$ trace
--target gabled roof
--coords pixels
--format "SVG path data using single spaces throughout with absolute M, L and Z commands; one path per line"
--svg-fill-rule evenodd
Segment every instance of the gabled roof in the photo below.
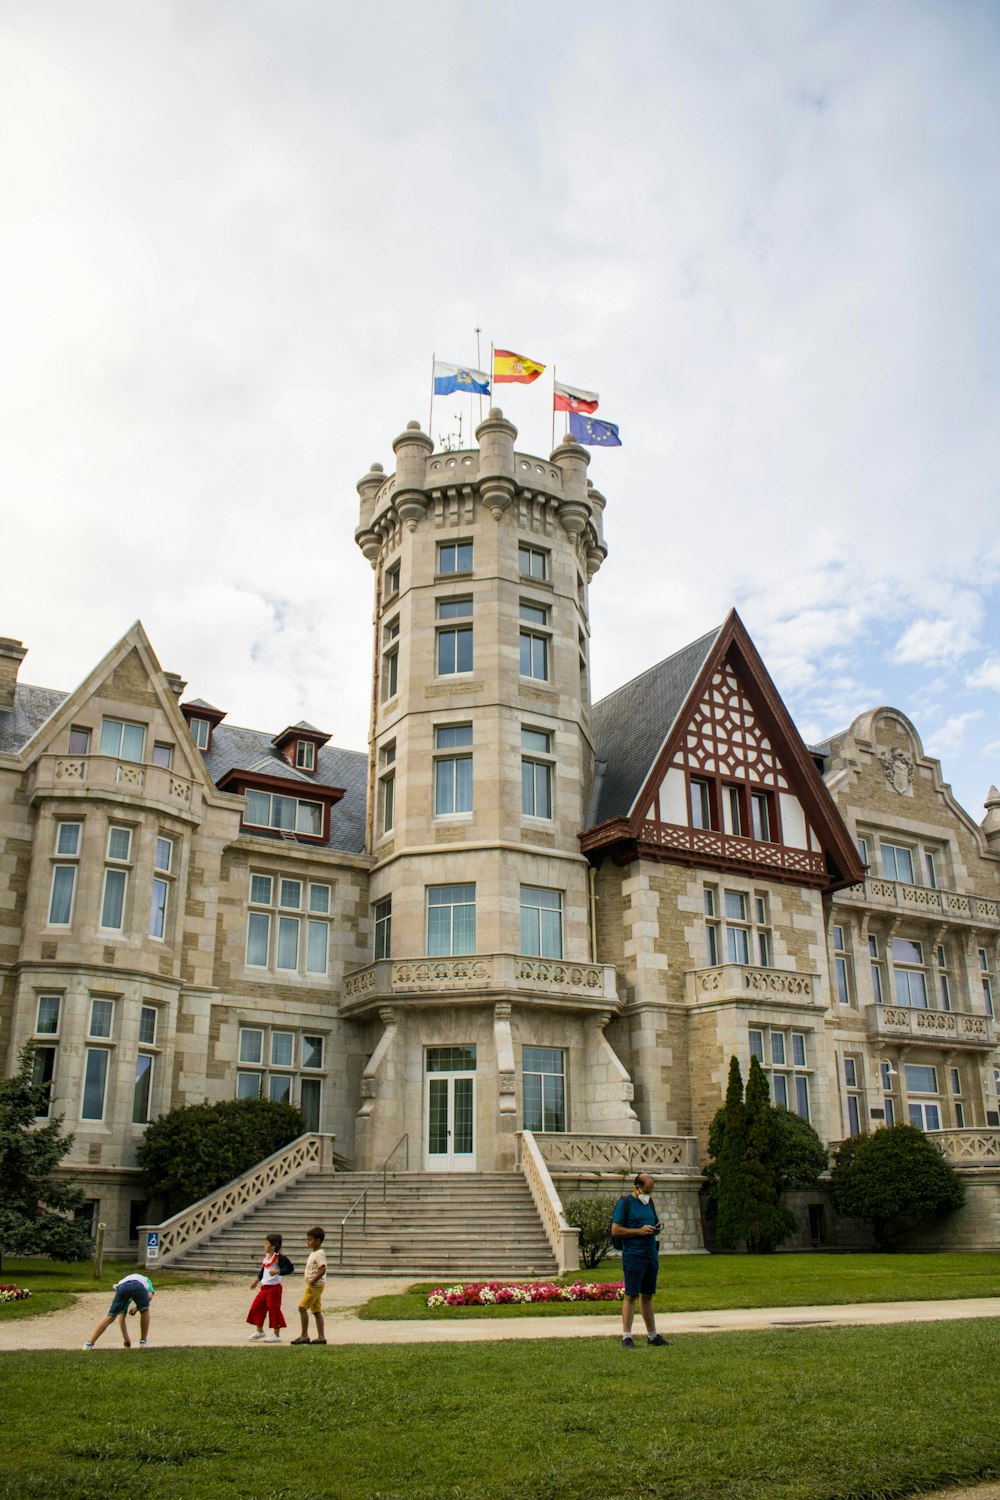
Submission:
M 691 694 L 691 689 L 722 629 L 721 625 L 619 688 L 592 706 L 591 721 L 596 757 L 605 765 L 596 782 L 587 818 L 587 827 L 629 814 L 666 737 Z
M 642 828 L 650 800 L 662 780 L 715 673 L 729 660 L 755 701 L 755 707 L 826 855 L 829 889 L 858 883 L 865 874 L 857 850 L 809 748 L 805 745 L 738 613 L 732 609 L 723 624 L 595 705 L 592 718 L 600 784 L 591 800 L 594 814 L 580 840 L 585 851 L 617 845 L 637 850 L 643 847 Z

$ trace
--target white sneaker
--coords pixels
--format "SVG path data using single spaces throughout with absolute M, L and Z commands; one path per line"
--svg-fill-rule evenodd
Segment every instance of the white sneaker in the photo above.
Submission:
M 248 1341 L 256 1341 L 263 1340 L 265 1336 L 263 1330 L 260 1329 L 248 1336 Z
M 82 1350 L 92 1350 L 93 1346 L 92 1342 L 86 1341 L 82 1346 Z
M 270 1343 L 280 1343 L 280 1336 L 277 1332 L 273 1331 L 266 1336 L 264 1341 Z

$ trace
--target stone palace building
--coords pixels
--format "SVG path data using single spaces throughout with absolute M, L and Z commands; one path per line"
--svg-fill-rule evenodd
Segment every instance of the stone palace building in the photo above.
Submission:
M 827 1142 L 882 1123 L 909 1121 L 932 1133 L 975 1185 L 953 1242 L 994 1243 L 1000 1230 L 1000 1059 L 994 1017 L 1000 913 L 1000 795 L 991 790 L 982 827 L 959 805 L 903 713 L 876 707 L 822 746 L 804 744 L 737 613 L 594 705 L 589 699 L 590 588 L 605 556 L 604 498 L 587 479 L 588 450 L 568 438 L 546 460 L 515 451 L 516 429 L 494 408 L 468 451 L 440 452 L 414 422 L 394 441 L 395 473 L 375 464 L 360 482 L 359 548 L 374 570 L 374 648 L 370 753 L 337 748 L 311 723 L 241 729 L 160 666 L 141 624 L 135 624 L 72 694 L 20 683 L 21 642 L 0 639 L 0 1041 L 8 1074 L 27 1039 L 37 1043 L 36 1072 L 76 1139 L 70 1164 L 121 1251 L 148 1216 L 134 1162 L 145 1123 L 176 1104 L 262 1095 L 291 1101 L 359 1167 L 377 1167 L 408 1132 L 412 1167 L 445 1171 L 515 1169 L 522 1132 L 530 1132 L 556 1181 L 578 1186 L 640 1159 L 672 1174 L 675 1246 L 701 1246 L 697 1189 L 709 1122 L 724 1093 L 730 1055 L 761 1060 L 775 1101 L 807 1117 Z M 803 1206 L 803 1244 L 829 1236 L 819 1201 Z

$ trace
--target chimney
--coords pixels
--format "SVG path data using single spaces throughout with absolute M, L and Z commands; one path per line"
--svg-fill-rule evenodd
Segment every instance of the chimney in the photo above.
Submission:
M 5 637 L 0 637 L 0 710 L 13 708 L 15 691 L 20 664 L 27 652 L 21 641 Z
M 163 675 L 167 686 L 175 698 L 179 701 L 189 683 L 178 674 L 173 672 L 165 671 Z

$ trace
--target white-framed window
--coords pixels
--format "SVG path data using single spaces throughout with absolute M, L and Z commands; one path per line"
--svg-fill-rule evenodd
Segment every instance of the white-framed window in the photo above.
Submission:
M 896 1090 L 898 1079 L 898 1070 L 894 1064 L 889 1061 L 882 1061 L 879 1066 L 883 1095 L 885 1125 L 890 1126 L 896 1122 L 898 1110 L 898 1101 L 896 1095 Z
M 878 936 L 870 933 L 868 940 L 871 978 L 873 998 L 876 1004 L 884 1004 L 884 986 L 883 965 Z
M 940 1008 L 946 1011 L 952 1010 L 951 987 L 951 978 L 948 948 L 941 943 L 936 949 L 936 955 L 938 971 L 938 992 Z
M 324 821 L 322 803 L 248 788 L 245 795 L 244 826 L 259 827 L 291 832 L 313 838 L 322 838 Z
M 378 791 L 378 827 L 381 836 L 392 832 L 394 824 L 396 742 L 394 740 L 381 747 L 379 754 L 380 766 L 380 775 Z
M 862 1095 L 860 1083 L 860 1071 L 857 1057 L 846 1055 L 843 1059 L 843 1067 L 848 1133 L 852 1135 L 860 1134 L 862 1129 Z
M 853 1004 L 852 970 L 845 929 L 841 924 L 833 924 L 831 932 L 834 960 L 834 969 L 835 989 L 838 1002 L 843 1005 Z
M 434 816 L 444 816 L 471 812 L 473 805 L 473 761 L 471 750 L 473 739 L 473 726 L 469 724 L 437 725 L 434 730 Z
M 438 624 L 436 640 L 436 653 L 437 675 L 442 676 L 469 673 L 473 670 L 473 630 L 471 619 L 473 612 L 473 601 L 471 596 L 437 600 L 437 620 L 454 623 Z
M 309 772 L 314 772 L 316 763 L 316 746 L 313 741 L 302 739 L 296 740 L 295 761 L 296 768 Z
M 153 765 L 168 769 L 172 768 L 174 748 L 172 744 L 164 742 L 154 742 L 151 757 Z
M 924 867 L 925 883 L 929 888 L 936 889 L 938 885 L 937 851 L 924 849 Z
M 689 786 L 689 803 L 692 828 L 711 829 L 713 825 L 712 811 L 713 807 L 712 784 L 703 778 L 690 777 Z
M 47 993 L 39 995 L 37 999 L 35 1036 L 58 1037 L 60 1029 L 62 995 Z
M 718 887 L 707 885 L 704 888 L 704 901 L 706 944 L 706 961 L 709 966 L 716 966 L 719 962 L 721 929 L 719 920 L 718 899 Z
M 401 564 L 398 562 L 386 570 L 385 577 L 384 593 L 386 598 L 392 598 L 399 594 L 400 586 L 400 578 Z
M 85 1055 L 83 1093 L 81 1107 L 81 1116 L 82 1120 L 98 1122 L 104 1120 L 108 1076 L 111 1053 L 107 1048 L 86 1048 Z
M 748 1029 L 749 1055 L 756 1058 L 768 1077 L 772 1104 L 782 1106 L 798 1114 L 808 1121 L 810 1117 L 810 1078 L 812 1070 L 808 1057 L 808 1037 L 806 1033 L 762 1025 Z
M 764 891 L 719 890 L 718 886 L 706 884 L 704 888 L 704 906 L 706 933 L 706 957 L 709 965 L 720 963 L 747 965 L 757 963 L 768 968 L 773 963 L 773 949 L 769 895 Z
M 52 1095 L 56 1072 L 57 1050 L 56 1045 L 37 1045 L 34 1050 L 32 1066 L 32 1086 L 44 1090 L 40 1111 L 36 1118 L 42 1119 L 50 1117 L 52 1109 Z
M 563 957 L 563 897 L 560 891 L 521 885 L 520 891 L 521 935 L 521 952 L 525 955 L 559 959 Z
M 520 634 L 520 675 L 536 680 L 548 681 L 550 673 L 550 642 L 548 630 L 549 612 L 547 607 L 522 600 L 519 610 L 521 623 Z
M 325 1036 L 306 1030 L 293 1030 L 276 1026 L 240 1026 L 236 1094 L 238 1098 L 264 1098 L 298 1105 L 305 1117 L 307 1130 L 314 1131 L 320 1129 L 325 1066 Z
M 754 840 L 762 842 L 772 842 L 775 821 L 773 813 L 771 793 L 757 790 L 750 793 L 751 833 Z
M 207 719 L 193 715 L 189 720 L 189 728 L 193 742 L 198 750 L 207 751 L 211 735 L 211 722 Z
M 399 651 L 398 644 L 394 643 L 383 653 L 382 662 L 381 685 L 381 698 L 383 702 L 395 697 L 398 691 Z M 397 630 L 398 634 L 398 621 L 396 621 Z
M 120 931 L 124 928 L 126 899 L 132 851 L 133 830 L 127 826 L 109 825 L 101 909 L 100 928 L 107 930 Z
M 137 1053 L 133 1092 L 132 1123 L 141 1125 L 149 1122 L 152 1114 L 154 1071 L 156 1066 L 158 1013 L 155 1006 L 143 1005 L 140 1010 L 139 1037 L 139 1049 Z
M 109 718 L 102 719 L 99 747 L 99 754 L 135 762 L 142 762 L 144 753 L 145 725 Z
M 984 948 L 978 948 L 978 960 L 985 1013 L 989 1016 L 994 1017 L 993 982 L 993 973 L 991 956 L 988 950 Z
M 81 726 L 72 726 L 69 731 L 68 744 L 68 754 L 73 755 L 89 755 L 92 737 L 90 728 Z
M 550 732 L 522 726 L 521 743 L 522 815 L 550 820 L 553 815 L 553 781 L 554 761 L 552 757 L 552 736 Z
M 471 540 L 439 543 L 437 549 L 437 574 L 471 573 L 473 569 L 473 544 Z
M 567 1128 L 566 1095 L 566 1054 L 563 1049 L 527 1046 L 522 1047 L 522 1102 L 523 1128 L 535 1132 L 564 1132 Z
M 924 948 L 922 942 L 906 938 L 894 937 L 891 944 L 891 950 L 895 987 L 896 1005 L 922 1009 L 928 1008 L 927 977 L 924 965 Z
M 742 809 L 742 792 L 740 787 L 733 784 L 723 783 L 722 790 L 723 832 L 737 836 L 741 836 L 744 830 L 744 817 Z
M 392 909 L 391 897 L 387 897 L 374 904 L 373 913 L 374 945 L 374 956 L 376 960 L 389 958 L 391 954 L 391 931 Z
M 907 1103 L 909 1123 L 924 1131 L 940 1130 L 941 1126 L 941 1111 L 938 1093 L 938 1079 L 936 1067 L 928 1065 L 904 1063 L 904 1071 L 908 1098 Z
M 328 972 L 331 901 L 331 888 L 329 883 L 251 872 L 246 951 L 246 966 L 302 976 L 324 975 Z
M 871 862 L 870 857 L 870 846 L 868 837 L 864 835 L 858 835 L 856 842 L 857 850 L 861 861 L 865 866 L 869 866 Z
M 149 932 L 151 937 L 162 941 L 166 936 L 174 871 L 175 845 L 172 839 L 159 834 L 155 841 L 154 866 Z
M 72 920 L 77 873 L 82 837 L 82 824 L 76 820 L 56 823 L 48 922 L 49 926 L 69 926 Z
M 549 562 L 550 556 L 549 551 L 523 543 L 518 548 L 518 560 L 519 572 L 522 577 L 543 581 L 547 581 L 549 577 Z
M 427 887 L 427 956 L 454 956 L 474 953 L 476 949 L 476 887 L 474 883 Z
M 884 878 L 914 885 L 914 869 L 913 850 L 908 847 L 891 843 L 880 838 L 880 853 Z
M 965 1128 L 965 1115 L 964 1104 L 962 1099 L 963 1087 L 961 1069 L 956 1066 L 950 1066 L 949 1071 L 950 1086 L 952 1097 L 952 1104 L 956 1128 Z
M 115 1003 L 113 999 L 104 997 L 93 997 L 91 1001 L 88 1031 L 89 1038 L 111 1040 L 113 1032 L 115 1009 Z

